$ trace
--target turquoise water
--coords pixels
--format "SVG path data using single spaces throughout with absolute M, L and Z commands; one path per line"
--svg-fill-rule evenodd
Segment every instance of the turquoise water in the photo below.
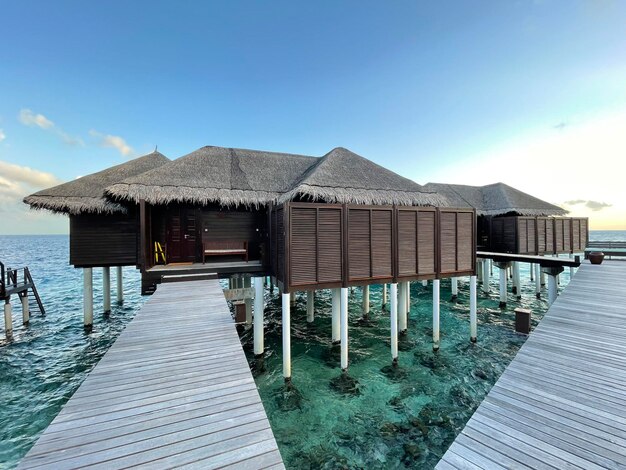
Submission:
M 124 268 L 124 285 L 125 301 L 123 306 L 118 306 L 113 295 L 112 313 L 107 316 L 97 313 L 102 306 L 101 289 L 101 270 L 94 270 L 94 328 L 91 334 L 85 334 L 82 324 L 82 272 L 68 265 L 69 241 L 68 236 L 0 236 L 0 261 L 11 267 L 29 266 L 47 312 L 45 318 L 34 312 L 28 327 L 22 326 L 20 305 L 17 298 L 12 299 L 14 328 L 12 341 L 5 342 L 3 319 L 0 328 L 0 468 L 13 468 L 55 416 L 133 316 L 144 300 L 140 295 L 140 276 L 134 268 Z M 112 269 L 112 285 L 115 286 L 115 275 Z
M 267 294 L 266 336 L 267 356 L 262 367 L 252 357 L 251 331 L 241 336 L 284 458 L 290 468 L 355 468 L 432 467 L 525 340 L 513 332 L 513 297 L 506 312 L 498 310 L 497 281 L 493 278 L 490 298 L 479 297 L 479 342 L 472 346 L 468 340 L 467 284 L 461 281 L 459 302 L 449 303 L 449 282 L 442 281 L 441 351 L 433 355 L 431 348 L 431 291 L 413 283 L 410 331 L 401 341 L 399 370 L 382 370 L 390 364 L 388 315 L 380 311 L 380 289 L 373 286 L 371 296 L 372 311 L 368 322 L 360 322 L 360 288 L 350 298 L 350 376 L 357 381 L 352 391 L 333 382 L 340 374 L 338 353 L 330 348 L 330 299 L 327 292 L 317 296 L 317 319 L 310 326 L 305 319 L 304 298 L 300 298 L 292 314 L 293 389 L 284 389 L 280 348 L 280 305 L 278 297 Z M 14 299 L 14 338 L 10 343 L 4 340 L 3 324 L 0 320 L 0 469 L 13 468 L 57 413 L 145 301 L 140 295 L 140 274 L 133 268 L 124 268 L 125 305 L 114 305 L 111 315 L 97 314 L 101 306 L 101 270 L 94 270 L 95 309 L 93 333 L 87 335 L 82 328 L 82 272 L 68 265 L 68 236 L 0 236 L 0 260 L 8 266 L 29 266 L 47 309 L 47 316 L 32 315 L 30 327 L 21 326 L 21 309 Z M 535 324 L 547 307 L 544 301 L 535 301 L 533 288 L 527 281 L 528 272 L 522 270 L 525 286 L 522 304 L 533 310 Z M 626 232 L 611 232 L 612 239 L 626 239 Z M 591 239 L 607 239 L 605 235 L 597 237 L 591 231 Z M 569 280 L 565 272 L 562 287 Z

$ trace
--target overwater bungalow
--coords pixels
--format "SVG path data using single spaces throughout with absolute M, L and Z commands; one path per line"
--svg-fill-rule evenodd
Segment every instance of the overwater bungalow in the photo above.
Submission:
M 428 183 L 423 188 L 443 194 L 453 207 L 475 208 L 477 215 L 477 237 L 479 250 L 517 254 L 544 255 L 582 253 L 585 249 L 588 238 L 588 219 L 563 217 L 568 213 L 565 209 L 537 198 L 503 183 L 498 183 L 482 186 L 475 186 L 452 184 Z

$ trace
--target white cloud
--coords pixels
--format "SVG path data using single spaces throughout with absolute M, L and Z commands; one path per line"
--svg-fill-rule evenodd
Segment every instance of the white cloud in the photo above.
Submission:
M 34 127 L 38 127 L 44 130 L 53 132 L 65 143 L 72 146 L 84 146 L 84 141 L 79 137 L 75 137 L 71 136 L 64 131 L 52 121 L 42 114 L 37 114 L 30 110 L 25 108 L 20 111 L 19 116 L 19 121 L 26 126 Z
M 36 189 L 40 189 L 60 184 L 61 182 L 57 177 L 50 173 L 40 171 L 26 166 L 22 166 L 3 161 L 0 160 L 0 173 L 2 180 L 20 184 L 24 183 L 25 184 Z
M 2 129 L 0 129 L 0 142 L 1 142 L 6 139 L 6 135 Z
M 29 126 L 37 126 L 43 129 L 50 129 L 54 127 L 54 123 L 43 115 L 41 114 L 36 114 L 29 109 L 22 109 L 19 115 L 19 119 L 22 124 Z
M 100 147 L 105 147 L 114 148 L 120 152 L 120 154 L 127 157 L 133 154 L 133 150 L 122 137 L 107 134 L 103 134 L 93 129 L 89 131 L 90 135 L 98 139 Z

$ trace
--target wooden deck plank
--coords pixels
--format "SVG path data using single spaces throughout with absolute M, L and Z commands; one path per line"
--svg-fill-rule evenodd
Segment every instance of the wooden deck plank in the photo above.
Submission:
M 216 279 L 161 285 L 95 367 L 19 465 L 20 469 L 125 468 L 138 465 L 148 468 L 162 468 L 176 466 L 195 468 L 218 468 L 232 466 L 240 468 L 284 468 L 281 457 L 220 285 Z
M 626 334 L 626 263 L 618 261 L 606 262 L 598 266 L 584 263 L 563 292 L 548 311 L 438 464 L 438 469 L 470 467 L 481 461 L 476 455 L 509 468 L 524 467 L 541 468 L 626 468 Z

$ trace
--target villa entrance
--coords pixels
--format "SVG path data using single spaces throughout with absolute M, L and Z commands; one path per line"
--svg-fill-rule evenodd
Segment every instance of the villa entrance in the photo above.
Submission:
M 197 218 L 197 211 L 193 208 L 188 208 L 183 206 L 173 207 L 168 209 L 166 230 L 168 263 L 192 262 L 196 261 L 198 233 Z

